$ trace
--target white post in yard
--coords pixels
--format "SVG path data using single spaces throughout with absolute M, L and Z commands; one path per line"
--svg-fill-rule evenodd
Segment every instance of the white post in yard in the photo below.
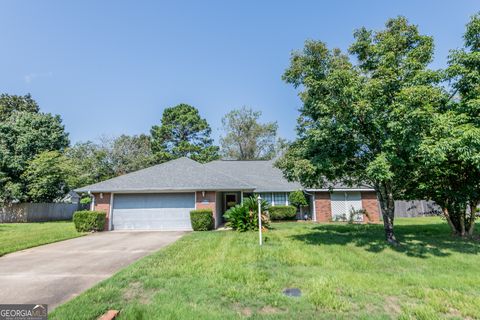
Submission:
M 258 214 L 259 232 L 259 243 L 261 247 L 262 245 L 262 231 L 261 214 L 261 201 L 262 199 L 259 194 L 257 198 L 258 206 Z

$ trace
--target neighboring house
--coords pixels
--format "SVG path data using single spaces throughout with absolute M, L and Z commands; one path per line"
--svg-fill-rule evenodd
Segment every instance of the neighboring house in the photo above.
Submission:
M 107 230 L 191 230 L 189 212 L 194 209 L 209 208 L 213 211 L 216 228 L 224 222 L 223 215 L 228 208 L 240 203 L 246 197 L 258 194 L 272 205 L 288 205 L 288 193 L 302 188 L 300 184 L 287 181 L 280 170 L 273 166 L 273 161 L 236 161 L 220 160 L 202 164 L 187 158 L 181 158 L 174 160 L 78 189 L 75 192 L 88 192 L 93 196 L 92 209 L 104 211 L 107 213 Z M 344 218 L 352 207 L 356 209 L 366 209 L 369 213 L 372 221 L 379 221 L 379 208 L 375 192 L 371 188 L 365 187 L 352 188 L 336 185 L 329 189 L 305 189 L 310 196 L 310 212 L 312 220 L 325 222 Z
M 65 196 L 61 198 L 58 202 L 63 203 L 67 203 L 78 204 L 80 201 L 80 195 L 74 191 L 69 191 Z

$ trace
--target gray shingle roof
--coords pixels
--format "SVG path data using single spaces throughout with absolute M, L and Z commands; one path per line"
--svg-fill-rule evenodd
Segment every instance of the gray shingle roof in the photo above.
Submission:
M 78 192 L 125 192 L 160 191 L 214 191 L 239 190 L 261 192 L 288 192 L 304 188 L 299 183 L 286 181 L 280 169 L 276 168 L 273 161 L 248 161 L 218 160 L 202 164 L 187 158 L 181 158 L 174 160 L 84 187 L 74 190 Z M 338 183 L 330 183 L 324 188 L 345 189 L 356 189 L 351 187 Z M 364 186 L 355 188 L 370 188 Z
M 275 167 L 273 161 L 246 161 L 224 160 L 218 160 L 204 164 L 208 167 L 216 171 L 231 175 L 235 175 L 236 178 L 256 187 L 255 192 L 276 192 L 287 192 L 302 189 L 302 186 L 298 183 L 290 182 L 285 179 L 281 170 Z
M 80 192 L 94 192 L 159 191 L 204 190 L 253 190 L 254 186 L 250 185 L 231 176 L 215 171 L 204 165 L 187 158 L 180 158 L 174 160 L 137 171 L 74 190 Z

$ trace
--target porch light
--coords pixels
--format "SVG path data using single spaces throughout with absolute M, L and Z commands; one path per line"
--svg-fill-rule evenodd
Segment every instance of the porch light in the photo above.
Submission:
M 202 197 L 205 197 L 205 191 L 202 191 Z

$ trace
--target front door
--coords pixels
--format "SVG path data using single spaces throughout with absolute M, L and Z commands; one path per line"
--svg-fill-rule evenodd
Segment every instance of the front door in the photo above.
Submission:
M 226 211 L 238 204 L 237 199 L 237 194 L 235 193 L 226 193 L 224 197 L 224 199 L 225 211 Z

